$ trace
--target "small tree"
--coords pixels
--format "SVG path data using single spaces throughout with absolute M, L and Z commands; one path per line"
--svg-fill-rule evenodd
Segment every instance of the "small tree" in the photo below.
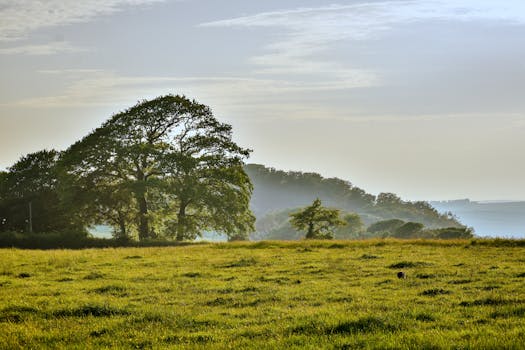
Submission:
M 306 231 L 305 239 L 333 239 L 333 230 L 346 224 L 340 217 L 340 211 L 336 209 L 331 209 L 323 207 L 320 200 L 316 199 L 311 205 L 298 212 L 290 214 L 291 219 L 290 222 L 294 228 L 300 231 Z

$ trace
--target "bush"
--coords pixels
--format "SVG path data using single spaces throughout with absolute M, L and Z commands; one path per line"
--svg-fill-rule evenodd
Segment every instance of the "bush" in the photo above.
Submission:
M 370 225 L 367 230 L 367 232 L 371 233 L 392 232 L 393 232 L 400 227 L 406 223 L 402 220 L 398 219 L 391 219 L 389 220 L 379 221 Z
M 0 232 L 0 248 L 40 249 L 73 249 L 96 248 L 123 247 L 142 247 L 177 246 L 187 245 L 196 243 L 179 242 L 156 240 L 147 240 L 139 242 L 130 240 L 96 238 L 90 237 L 83 233 L 70 232 L 54 233 L 35 233 L 31 234 L 11 232 Z
M 424 227 L 424 225 L 420 223 L 414 222 L 407 222 L 396 229 L 393 233 L 393 237 L 400 238 L 411 238 L 416 236 Z
M 450 227 L 448 228 L 437 229 L 433 231 L 436 238 L 441 239 L 468 239 L 473 238 L 473 233 L 472 229 L 465 227 Z

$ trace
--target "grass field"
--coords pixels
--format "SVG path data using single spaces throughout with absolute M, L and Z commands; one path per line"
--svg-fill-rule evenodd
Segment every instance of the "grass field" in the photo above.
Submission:
M 179 247 L 36 251 L 11 249 L 0 249 L 0 349 L 37 348 L 83 349 L 88 348 L 175 348 L 340 349 L 521 349 L 525 347 L 525 247 L 506 247 L 476 244 L 469 241 L 442 242 L 408 241 L 365 241 L 361 242 L 279 242 L 203 244 Z M 397 279 L 398 271 L 406 272 L 406 279 Z

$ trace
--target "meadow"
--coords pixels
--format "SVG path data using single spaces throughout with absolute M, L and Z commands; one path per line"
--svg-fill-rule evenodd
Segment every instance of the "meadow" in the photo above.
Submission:
M 34 348 L 75 349 L 121 348 L 126 349 L 168 349 L 172 348 L 215 349 L 235 348 L 282 349 L 523 349 L 525 342 L 525 248 L 522 244 L 484 244 L 478 241 L 417 241 L 376 240 L 372 241 L 317 241 L 197 244 L 177 247 L 117 248 L 75 250 L 34 250 L 0 249 L 0 349 Z M 406 272 L 406 279 L 397 278 L 398 271 Z

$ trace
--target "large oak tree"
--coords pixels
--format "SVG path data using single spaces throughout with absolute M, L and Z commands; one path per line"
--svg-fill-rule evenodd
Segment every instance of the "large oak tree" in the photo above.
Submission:
M 175 236 L 177 240 L 191 239 L 207 230 L 224 233 L 231 237 L 242 236 L 253 230 L 254 218 L 248 206 L 252 190 L 252 185 L 242 166 L 250 151 L 240 147 L 232 141 L 231 126 L 220 122 L 214 117 L 209 107 L 181 96 L 166 95 L 147 101 L 143 101 L 113 117 L 65 152 L 62 163 L 66 180 L 69 185 L 76 188 L 71 203 L 80 203 L 84 213 L 97 212 L 108 223 L 117 223 L 120 234 L 127 234 L 130 228 L 134 228 L 141 240 L 155 237 L 160 234 Z

